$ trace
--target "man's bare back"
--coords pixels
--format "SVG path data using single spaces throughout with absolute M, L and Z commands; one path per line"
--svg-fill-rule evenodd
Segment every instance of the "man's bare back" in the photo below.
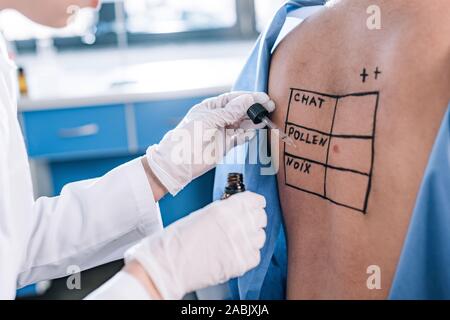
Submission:
M 450 2 L 437 0 L 427 1 L 363 1 L 341 0 L 311 16 L 285 38 L 277 48 L 272 58 L 269 83 L 269 94 L 278 106 L 273 118 L 296 142 L 296 149 L 288 146 L 280 150 L 279 192 L 288 236 L 288 298 L 344 298 L 386 298 L 389 292 L 428 158 L 450 98 Z M 366 25 L 368 7 L 374 4 L 381 8 L 381 30 L 369 30 Z M 368 290 L 367 283 L 369 267 L 381 270 L 381 289 Z

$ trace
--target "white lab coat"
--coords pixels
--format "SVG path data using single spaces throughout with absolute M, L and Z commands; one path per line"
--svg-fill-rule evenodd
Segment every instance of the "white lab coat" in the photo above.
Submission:
M 121 258 L 125 250 L 142 238 L 151 233 L 163 229 L 158 206 L 154 201 L 152 192 L 139 159 L 132 161 L 113 170 L 100 178 L 77 182 L 66 185 L 59 196 L 51 198 L 43 197 L 34 202 L 29 167 L 23 137 L 18 123 L 14 81 L 15 65 L 8 59 L 4 41 L 0 38 L 0 299 L 11 299 L 15 297 L 16 288 L 41 280 L 61 277 L 66 275 L 71 266 L 77 266 L 83 270 Z

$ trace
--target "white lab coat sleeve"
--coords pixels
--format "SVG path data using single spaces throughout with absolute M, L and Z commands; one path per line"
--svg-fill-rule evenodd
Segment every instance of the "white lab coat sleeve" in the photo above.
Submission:
M 33 211 L 30 217 L 33 221 L 22 269 L 18 276 L 18 287 L 46 279 L 62 277 L 70 274 L 77 270 L 83 270 L 115 260 L 123 258 L 123 253 L 131 246 L 144 237 L 163 228 L 158 205 L 154 200 L 153 194 L 140 159 L 136 159 L 111 171 L 101 178 L 80 181 L 66 185 L 59 196 L 50 198 L 46 197 L 39 198 L 35 203 Z

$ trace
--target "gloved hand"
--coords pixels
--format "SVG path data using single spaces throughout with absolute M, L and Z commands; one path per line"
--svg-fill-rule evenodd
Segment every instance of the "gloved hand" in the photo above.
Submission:
M 137 260 L 147 272 L 161 295 L 165 299 L 180 299 L 187 293 L 209 286 L 225 282 L 231 278 L 239 276 L 258 265 L 260 260 L 260 251 L 265 241 L 265 233 L 263 229 L 267 223 L 267 217 L 264 209 L 265 205 L 265 198 L 249 191 L 237 194 L 225 200 L 217 201 L 174 223 L 160 233 L 145 239 L 125 253 L 126 262 Z
M 176 194 L 192 180 L 213 168 L 233 146 L 244 143 L 246 139 L 250 139 L 255 135 L 255 130 L 247 130 L 259 128 L 265 125 L 255 126 L 246 114 L 248 108 L 256 102 L 261 104 L 270 112 L 274 111 L 275 105 L 265 93 L 259 92 L 254 93 L 244 92 L 232 92 L 208 99 L 194 106 L 176 128 L 168 132 L 158 145 L 153 145 L 147 149 L 147 160 L 152 171 L 163 185 L 172 195 Z

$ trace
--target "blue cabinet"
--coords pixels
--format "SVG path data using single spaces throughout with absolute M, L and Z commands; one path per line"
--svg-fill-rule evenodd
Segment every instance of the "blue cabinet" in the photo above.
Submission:
M 136 119 L 137 139 L 139 148 L 144 149 L 151 144 L 158 143 L 167 131 L 171 130 L 180 122 L 191 107 L 205 99 L 207 97 L 197 97 L 195 98 L 170 100 L 166 101 L 160 101 L 137 103 L 134 106 L 134 111 Z
M 23 115 L 23 124 L 25 129 L 29 155 L 36 158 L 69 158 L 74 156 L 93 155 L 100 155 L 110 153 L 127 152 L 128 148 L 127 134 L 127 130 L 125 118 L 125 107 L 122 105 L 112 105 L 108 106 L 99 106 L 76 108 L 71 108 L 26 112 Z

